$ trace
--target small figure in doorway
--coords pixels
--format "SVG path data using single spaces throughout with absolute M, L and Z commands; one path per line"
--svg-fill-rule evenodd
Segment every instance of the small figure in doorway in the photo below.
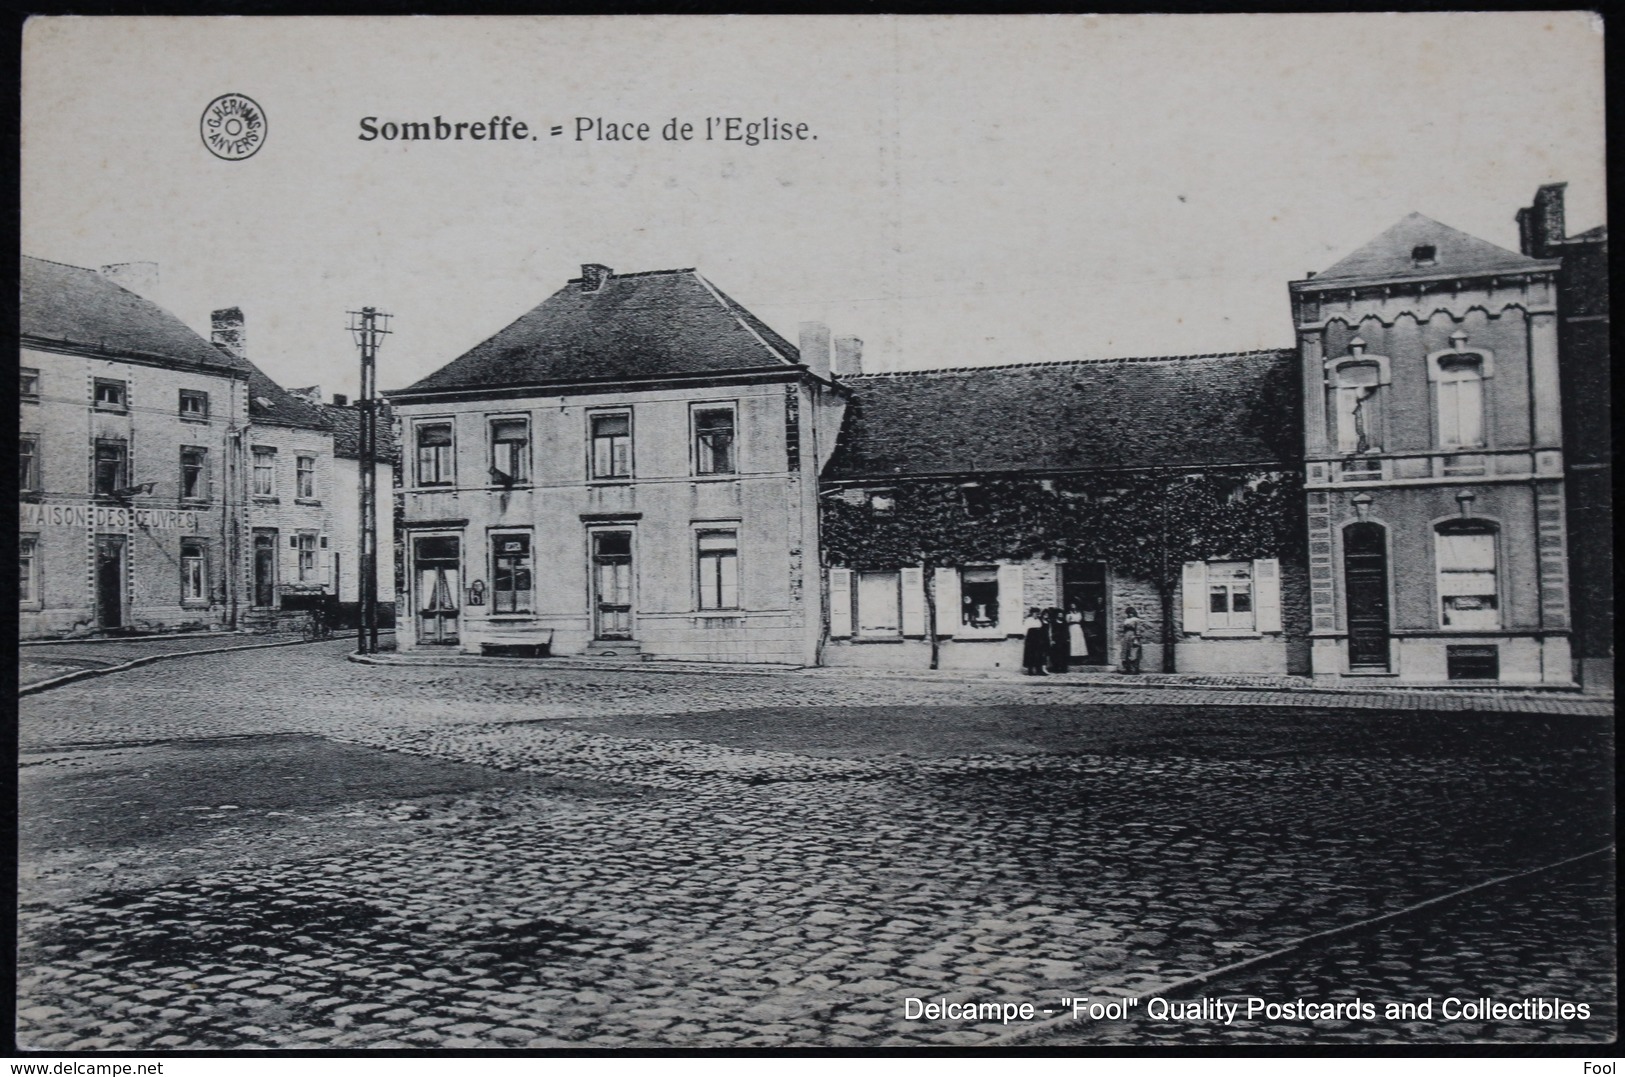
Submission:
M 1047 634 L 1045 625 L 1038 607 L 1032 607 L 1027 610 L 1026 618 L 1023 623 L 1024 633 L 1024 646 L 1023 661 L 1025 675 L 1044 675 L 1047 650 Z
M 1129 605 L 1125 610 L 1125 619 L 1122 626 L 1122 653 L 1121 672 L 1140 674 L 1143 649 L 1143 637 L 1149 628 L 1148 623 L 1140 618 L 1135 607 Z
M 1067 673 L 1070 661 L 1070 651 L 1068 630 L 1063 612 L 1059 608 L 1051 607 L 1045 611 L 1044 618 L 1047 626 L 1049 671 L 1053 673 Z
M 1069 647 L 1069 661 L 1075 662 L 1088 657 L 1088 644 L 1082 626 L 1084 617 L 1076 602 L 1069 605 L 1065 615 Z

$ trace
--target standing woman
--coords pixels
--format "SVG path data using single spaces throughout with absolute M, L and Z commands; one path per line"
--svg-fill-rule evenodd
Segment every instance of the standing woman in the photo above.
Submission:
M 1139 674 L 1143 650 L 1142 636 L 1148 624 L 1139 617 L 1135 607 L 1129 605 L 1125 610 L 1125 618 L 1122 628 L 1122 659 L 1121 672 Z
M 1082 626 L 1083 614 L 1074 601 L 1065 613 L 1069 646 L 1069 662 L 1088 657 L 1088 647 Z
M 1068 673 L 1070 654 L 1068 629 L 1063 613 L 1059 608 L 1051 607 L 1045 613 L 1047 624 L 1049 671 L 1053 673 Z
M 1030 607 L 1027 612 L 1024 622 L 1024 651 L 1023 656 L 1024 672 L 1028 675 L 1044 675 L 1044 668 L 1047 644 L 1046 628 L 1037 607 Z

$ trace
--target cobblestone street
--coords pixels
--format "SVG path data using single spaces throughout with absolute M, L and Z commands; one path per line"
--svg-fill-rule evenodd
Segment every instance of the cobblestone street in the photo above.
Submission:
M 489 670 L 349 664 L 338 642 L 171 660 L 22 698 L 19 1043 L 37 1049 L 877 1045 L 986 1043 L 1013 1030 L 1003 1023 L 904 1020 L 906 997 L 1057 1005 L 1062 997 L 1140 992 L 1451 891 L 1608 845 L 1612 834 L 1612 723 L 1605 707 L 1577 702 L 1532 714 L 1377 704 L 1258 705 L 1254 693 L 1033 683 L 493 667 Z M 1612 869 L 1592 861 L 1552 882 L 1454 905 L 1221 986 L 1278 999 L 1559 996 L 1593 1007 L 1586 1022 L 1249 1025 L 1246 1029 L 1181 1028 L 1175 1042 L 1603 1042 L 1616 1030 Z M 1170 1032 L 1133 1025 L 1032 1042 L 1163 1042 Z

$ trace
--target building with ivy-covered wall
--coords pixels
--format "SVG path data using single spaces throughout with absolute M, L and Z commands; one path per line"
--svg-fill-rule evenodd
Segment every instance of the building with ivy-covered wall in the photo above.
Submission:
M 1118 668 L 1131 606 L 1138 620 L 1144 672 L 1308 673 L 1306 580 L 1293 352 L 1269 351 L 862 374 L 851 356 L 837 356 L 836 374 L 853 392 L 837 452 L 825 474 L 821 528 L 831 620 L 821 660 L 829 666 L 1022 670 L 1025 615 L 1030 608 L 1061 610 L 1067 618 L 1071 669 Z

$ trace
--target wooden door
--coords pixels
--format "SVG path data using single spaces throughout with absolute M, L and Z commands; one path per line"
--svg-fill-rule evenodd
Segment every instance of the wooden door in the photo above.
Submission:
M 1377 672 L 1389 670 L 1389 600 L 1385 530 L 1377 524 L 1362 523 L 1349 526 L 1344 533 L 1346 607 L 1349 636 L 1349 663 L 1351 671 Z

